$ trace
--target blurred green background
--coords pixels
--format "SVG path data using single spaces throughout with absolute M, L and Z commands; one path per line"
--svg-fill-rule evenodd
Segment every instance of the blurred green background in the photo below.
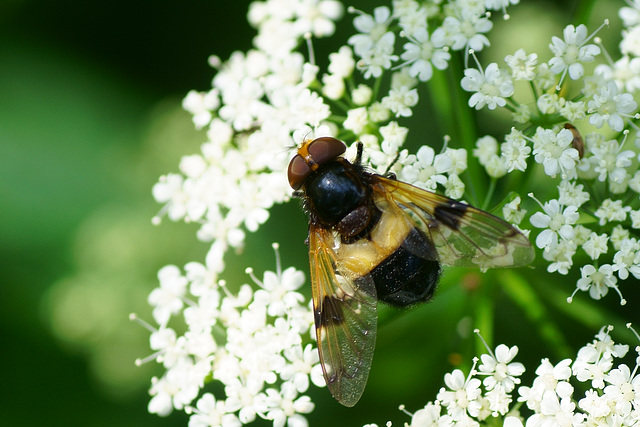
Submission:
M 150 354 L 147 331 L 127 319 L 131 311 L 151 320 L 145 297 L 156 284 L 155 272 L 162 266 L 203 260 L 207 245 L 195 241 L 195 226 L 165 222 L 156 228 L 149 221 L 161 207 L 151 199 L 151 188 L 161 174 L 176 170 L 181 155 L 196 152 L 205 135 L 194 132 L 189 115 L 180 109 L 180 101 L 189 89 L 208 90 L 213 73 L 206 60 L 211 53 L 226 59 L 233 50 L 248 50 L 253 34 L 245 20 L 247 1 L 194 0 L 184 3 L 144 0 L 107 2 L 6 0 L 0 6 L 0 249 L 2 262 L 0 292 L 0 361 L 3 367 L 0 412 L 0 425 L 132 426 L 147 425 L 187 425 L 184 413 L 162 418 L 147 413 L 149 380 L 162 372 L 153 363 L 136 368 L 133 360 Z M 520 345 L 522 357 L 536 364 L 543 355 L 554 356 L 589 341 L 604 319 L 600 310 L 590 318 L 594 328 L 578 327 L 577 319 L 590 309 L 574 302 L 575 316 L 553 309 L 573 287 L 574 279 L 544 278 L 537 286 L 548 298 L 548 309 L 516 307 L 496 286 L 493 293 L 474 294 L 475 273 L 449 271 L 436 300 L 426 309 L 413 310 L 383 324 L 368 392 L 355 410 L 337 405 L 324 389 L 311 392 L 317 409 L 309 418 L 313 426 L 350 417 L 349 425 L 408 419 L 394 409 L 402 402 L 414 411 L 437 394 L 444 373 L 461 360 L 468 362 L 476 340 L 458 332 L 469 331 L 468 318 L 480 304 L 496 316 L 496 341 Z M 258 274 L 275 266 L 270 243 L 280 241 L 283 263 L 306 271 L 305 220 L 296 203 L 274 207 L 270 220 L 258 234 L 250 237 L 244 254 L 229 258 L 229 276 L 238 282 L 247 281 L 243 269 L 250 264 Z M 577 2 L 533 2 L 536 6 L 511 11 L 513 18 L 538 29 L 540 39 L 526 41 L 543 46 L 570 21 Z M 603 305 L 620 319 L 629 319 L 632 307 L 619 308 L 613 295 Z M 515 51 L 518 40 L 510 33 L 504 46 L 496 46 L 498 56 Z M 337 48 L 337 42 L 317 41 L 318 56 Z M 423 119 L 412 126 L 412 135 L 429 134 Z M 539 346 L 530 334 L 551 336 L 548 346 Z M 503 122 L 483 122 L 487 130 L 505 131 Z M 605 2 L 612 18 L 622 2 Z M 341 41 L 351 30 L 350 20 L 343 20 Z M 291 224 L 289 233 L 282 233 L 282 223 Z M 495 40 L 503 23 L 497 18 Z M 626 287 L 627 299 L 638 302 Z M 441 141 L 441 134 L 431 134 L 433 141 Z M 358 6 L 370 10 L 366 1 Z
M 95 426 L 186 425 L 186 417 L 175 416 L 165 419 L 146 413 L 147 391 L 155 366 L 134 367 L 134 358 L 149 355 L 148 332 L 127 319 L 131 311 L 150 319 L 145 297 L 156 284 L 155 273 L 164 264 L 201 260 L 206 246 L 195 242 L 192 228 L 166 222 L 162 227 L 152 227 L 150 220 L 160 207 L 152 199 L 150 189 L 160 174 L 175 171 L 181 154 L 195 152 L 203 136 L 194 134 L 189 114 L 181 111 L 180 102 L 189 89 L 209 87 L 213 73 L 206 60 L 213 52 L 225 59 L 235 49 L 248 49 L 253 34 L 245 20 L 247 3 L 200 0 L 181 2 L 138 0 L 132 1 L 88 2 L 77 0 L 5 0 L 0 3 L 0 244 L 1 255 L 0 320 L 2 379 L 0 425 L 38 425 Z

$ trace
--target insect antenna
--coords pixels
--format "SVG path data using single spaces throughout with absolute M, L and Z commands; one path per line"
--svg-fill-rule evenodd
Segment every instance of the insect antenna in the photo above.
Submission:
M 400 153 L 396 153 L 395 157 L 393 159 L 387 167 L 384 172 L 383 176 L 384 176 L 391 179 L 396 179 L 396 175 L 395 173 L 390 171 L 391 168 L 396 164 L 399 159 L 400 155 Z

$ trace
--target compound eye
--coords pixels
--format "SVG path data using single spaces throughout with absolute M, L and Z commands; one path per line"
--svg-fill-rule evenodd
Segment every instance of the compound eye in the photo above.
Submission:
M 308 151 L 315 163 L 321 165 L 335 159 L 346 151 L 346 145 L 341 141 L 332 137 L 320 137 L 309 143 Z
M 298 190 L 303 184 L 305 180 L 311 172 L 311 168 L 306 162 L 300 155 L 296 154 L 292 159 L 289 164 L 288 169 L 288 178 L 290 185 L 294 190 Z

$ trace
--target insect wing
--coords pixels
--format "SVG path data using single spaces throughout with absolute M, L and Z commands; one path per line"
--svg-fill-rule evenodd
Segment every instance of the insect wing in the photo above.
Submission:
M 357 278 L 355 274 L 348 271 L 337 271 L 337 261 L 334 249 L 334 237 L 331 231 L 311 226 L 309 235 L 310 265 L 315 324 L 320 360 L 327 385 L 332 395 L 342 404 L 350 407 L 356 404 L 363 392 L 368 378 L 375 346 L 377 323 L 376 293 L 373 281 L 368 275 Z
M 378 176 L 374 191 L 385 199 L 390 208 L 401 210 L 404 215 L 433 242 L 440 261 L 445 265 L 482 268 L 523 266 L 531 262 L 535 255 L 529 239 L 507 222 L 489 213 L 457 201 L 419 188 L 403 182 Z

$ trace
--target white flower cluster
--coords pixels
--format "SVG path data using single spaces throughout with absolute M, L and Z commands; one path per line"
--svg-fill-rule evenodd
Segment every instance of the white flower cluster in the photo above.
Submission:
M 547 62 L 539 62 L 537 53 L 528 53 L 521 49 L 506 57 L 504 66 L 493 62 L 484 69 L 467 69 L 461 83 L 464 90 L 473 92 L 468 105 L 477 109 L 504 107 L 513 114 L 513 121 L 527 131 L 513 128 L 500 144 L 492 135 L 478 139 L 473 154 L 485 168 L 489 176 L 496 180 L 515 170 L 530 174 L 532 165 L 539 164 L 557 188 L 557 195 L 541 190 L 548 199 L 538 203 L 541 209 L 529 216 L 531 225 L 539 230 L 535 240 L 548 264 L 548 271 L 568 275 L 574 265 L 574 257 L 587 255 L 589 261 L 581 263 L 581 278 L 577 281 L 576 290 L 588 291 L 591 298 L 600 299 L 612 289 L 619 293 L 621 303 L 625 304 L 617 283 L 632 276 L 640 279 L 640 242 L 636 230 L 640 228 L 640 211 L 635 203 L 629 203 L 629 191 L 640 193 L 640 174 L 636 160 L 640 151 L 640 128 L 631 120 L 638 117 L 638 103 L 633 99 L 638 89 L 632 77 L 640 78 L 628 68 L 633 59 L 640 60 L 631 49 L 633 29 L 624 30 L 621 48 L 625 57 L 618 62 L 596 66 L 592 74 L 586 74 L 583 64 L 594 61 L 603 49 L 590 41 L 595 38 L 584 25 L 568 25 L 563 31 L 563 38 L 553 37 L 549 46 L 552 56 Z M 629 26 L 638 25 L 635 19 L 640 13 L 640 4 L 636 1 L 632 7 L 624 7 L 619 14 Z M 586 128 L 590 126 L 597 128 L 609 127 L 582 135 L 576 126 Z M 514 83 L 517 79 L 530 83 L 520 86 L 527 94 L 514 91 Z M 519 103 L 516 99 L 532 95 L 536 100 L 535 104 Z M 635 139 L 629 137 L 629 129 L 638 135 Z M 604 191 L 609 197 L 599 197 Z
M 506 8 L 510 1 L 457 0 L 446 2 L 423 3 L 413 0 L 395 0 L 392 7 L 377 7 L 371 15 L 350 8 L 357 33 L 349 38 L 348 44 L 330 55 L 328 69 L 324 73 L 315 65 L 312 48 L 308 49 L 309 59 L 300 52 L 305 38 L 331 36 L 336 28 L 334 23 L 344 12 L 341 2 L 333 0 L 269 0 L 251 2 L 248 19 L 257 30 L 253 48 L 245 53 L 236 51 L 226 63 L 214 56 L 209 61 L 217 70 L 212 89 L 206 92 L 191 91 L 183 101 L 183 107 L 192 114 L 196 128 L 206 130 L 208 140 L 202 144 L 200 153 L 183 157 L 179 166 L 180 172 L 163 175 L 153 189 L 153 197 L 164 206 L 154 222 L 159 223 L 162 217 L 199 223 L 198 239 L 212 243 L 210 258 L 218 273 L 224 269 L 223 256 L 229 248 L 242 248 L 247 231 L 256 231 L 269 217 L 269 208 L 289 199 L 291 192 L 285 174 L 292 143 L 314 136 L 335 136 L 354 143 L 348 154 L 354 154 L 356 139 L 365 143 L 365 161 L 382 173 L 398 158 L 395 168 L 401 179 L 430 190 L 440 189 L 451 197 L 461 198 L 466 189 L 459 175 L 466 170 L 467 150 L 445 148 L 437 156 L 430 147 L 413 156 L 401 148 L 409 131 L 395 120 L 412 115 L 419 100 L 417 84 L 431 79 L 434 69 L 446 69 L 452 51 L 480 50 L 489 43 L 486 34 L 492 27 L 488 11 Z M 384 72 L 388 80 L 388 90 L 383 93 L 363 83 L 370 77 L 382 78 Z M 395 52 L 397 43 L 402 44 L 402 52 Z
M 333 34 L 334 21 L 344 13 L 341 3 L 333 0 L 252 2 L 248 20 L 259 30 L 254 40 L 255 48 L 245 53 L 236 52 L 223 64 L 213 56 L 210 62 L 218 69 L 211 91 L 203 92 L 191 91 L 183 101 L 184 108 L 193 114 L 193 121 L 197 128 L 206 128 L 208 140 L 201 146 L 201 153 L 184 157 L 180 163 L 180 172 L 163 176 L 153 189 L 154 198 L 165 205 L 161 213 L 173 220 L 193 221 L 202 224 L 197 234 L 200 240 L 212 242 L 212 254 L 217 274 L 224 268 L 223 255 L 229 247 L 238 248 L 244 244 L 245 230 L 254 231 L 269 218 L 269 208 L 288 199 L 290 192 L 284 171 L 289 160 L 286 147 L 292 143 L 292 133 L 308 125 L 316 126 L 329 117 L 330 111 L 320 95 L 308 87 L 315 79 L 317 68 L 309 63 L 295 50 L 304 36 L 310 34 L 320 37 Z
M 153 378 L 150 393 L 149 412 L 165 416 L 175 410 L 183 410 L 190 414 L 189 427 L 219 426 L 232 427 L 253 422 L 258 417 L 273 421 L 273 426 L 280 427 L 286 425 L 303 427 L 308 424 L 303 415 L 313 411 L 314 405 L 305 393 L 312 382 L 318 386 L 323 386 L 324 382 L 316 348 L 312 341 L 312 311 L 302 295 L 296 291 L 305 283 L 303 273 L 291 267 L 281 271 L 279 257 L 276 272 L 266 271 L 261 281 L 248 271 L 258 289 L 246 284 L 242 285 L 236 294 L 231 293 L 225 283 L 212 280 L 215 274 L 202 264 L 193 262 L 186 265 L 184 275 L 177 266 L 165 266 L 159 273 L 160 286 L 149 295 L 149 302 L 154 307 L 153 316 L 159 327 L 144 324 L 151 330 L 150 344 L 153 354 L 137 363 L 155 361 L 163 366 L 166 372 L 159 378 Z M 222 385 L 224 392 L 210 392 L 207 384 L 212 381 Z
M 493 25 L 489 18 L 491 10 L 504 9 L 510 1 L 495 1 L 455 0 L 447 2 L 420 2 L 413 0 L 395 0 L 391 9 L 386 6 L 376 7 L 372 16 L 351 8 L 357 15 L 354 24 L 359 33 L 350 37 L 349 42 L 358 58 L 356 65 L 358 69 L 362 70 L 365 78 L 380 78 L 386 70 L 394 70 L 391 86 L 387 95 L 382 97 L 381 106 L 398 117 L 411 116 L 411 110 L 418 102 L 417 83 L 431 80 L 435 69 L 444 70 L 451 58 L 451 51 L 481 50 L 490 43 L 486 35 Z M 484 83 L 476 78 L 471 85 Z M 397 45 L 403 46 L 401 51 L 396 50 Z M 508 87 L 502 90 L 508 92 Z M 517 0 L 510 2 L 515 4 Z
M 535 371 L 536 376 L 530 386 L 518 386 L 525 368 L 521 363 L 513 361 L 519 349 L 501 344 L 496 347 L 495 353 L 483 354 L 480 359 L 481 365 L 476 370 L 477 358 L 468 376 L 458 369 L 444 376 L 446 386 L 441 389 L 435 401 L 427 403 L 425 407 L 412 414 L 406 411 L 411 417 L 411 423 L 405 423 L 405 427 L 427 427 L 501 425 L 510 427 L 565 426 L 569 427 L 590 426 L 634 426 L 640 424 L 640 356 L 633 368 L 616 360 L 625 356 L 629 346 L 614 343 L 609 334 L 612 328 L 602 328 L 593 341 L 580 349 L 575 360 L 565 359 L 554 365 L 547 359 L 543 359 Z M 575 389 L 573 384 L 579 385 L 579 391 Z M 527 409 L 520 408 L 524 404 Z M 367 424 L 372 427 L 377 424 Z

